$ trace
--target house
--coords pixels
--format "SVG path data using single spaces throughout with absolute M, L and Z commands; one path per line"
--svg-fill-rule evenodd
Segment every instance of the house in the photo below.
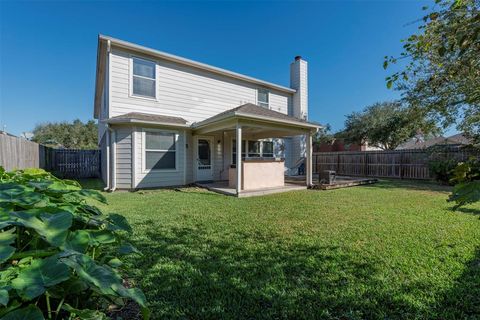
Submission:
M 99 35 L 98 42 L 94 110 L 94 116 L 99 122 L 99 142 L 102 153 L 102 177 L 109 190 L 186 185 L 193 182 L 224 181 L 240 195 L 243 191 L 284 186 L 284 173 L 295 173 L 294 165 L 304 157 L 307 168 L 305 185 L 312 185 L 312 136 L 318 130 L 319 125 L 308 121 L 307 61 L 297 56 L 290 66 L 290 87 L 286 87 L 110 37 Z
M 423 136 L 420 136 L 413 138 L 397 147 L 396 150 L 409 149 L 426 149 L 435 146 L 445 146 L 456 147 L 469 145 L 473 143 L 473 141 L 461 133 L 460 133 L 447 137 L 440 136 L 438 137 L 433 137 L 428 139 L 424 139 Z

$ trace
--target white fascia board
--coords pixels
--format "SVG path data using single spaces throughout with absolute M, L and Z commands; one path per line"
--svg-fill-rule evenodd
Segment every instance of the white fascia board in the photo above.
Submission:
M 174 124 L 165 122 L 149 121 L 145 120 L 129 119 L 107 119 L 103 122 L 105 122 L 109 124 L 146 124 L 163 126 L 176 127 L 186 128 L 190 128 L 190 124 Z
M 112 45 L 114 45 L 128 49 L 151 55 L 171 61 L 209 71 L 215 73 L 220 74 L 248 82 L 257 84 L 280 91 L 289 93 L 291 94 L 296 92 L 296 90 L 291 88 L 286 87 L 265 81 L 231 71 L 206 64 L 164 52 L 139 45 L 107 36 L 103 35 L 99 35 L 99 38 L 106 41 L 110 40 Z

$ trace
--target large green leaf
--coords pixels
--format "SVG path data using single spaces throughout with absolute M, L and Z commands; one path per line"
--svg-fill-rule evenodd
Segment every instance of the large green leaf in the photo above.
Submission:
M 122 283 L 122 278 L 111 269 L 97 264 L 91 258 L 83 254 L 73 253 L 62 258 L 61 261 L 75 270 L 79 277 L 95 287 L 105 294 L 113 296 L 118 296 L 112 287 L 113 285 Z
M 113 243 L 116 241 L 115 237 L 111 231 L 107 230 L 77 230 L 70 233 L 65 243 L 64 248 L 67 250 L 71 250 L 76 251 L 80 253 L 85 253 L 88 247 L 93 246 L 97 246 L 101 244 L 108 244 Z
M 110 214 L 107 219 L 109 223 L 107 225 L 107 229 L 112 230 L 119 230 L 126 231 L 130 233 L 132 232 L 132 229 L 126 218 L 124 216 L 117 214 Z
M 51 244 L 58 247 L 63 244 L 66 238 L 68 231 L 72 224 L 72 214 L 68 212 L 64 211 L 52 214 L 46 213 L 40 215 L 40 219 L 27 212 L 12 212 L 10 215 L 17 224 L 25 227 L 34 229 L 41 237 Z
M 77 309 L 72 307 L 68 304 L 64 304 L 61 308 L 65 310 L 76 316 L 74 319 L 89 320 L 102 320 L 109 319 L 105 314 L 101 312 L 96 310 L 82 309 Z
M 16 249 L 15 247 L 10 246 L 10 244 L 14 242 L 16 238 L 15 229 L 16 228 L 13 228 L 6 231 L 0 232 L 0 263 L 2 263 L 8 260 L 14 253 Z
M 15 309 L 15 310 L 10 312 L 3 317 L 2 320 L 44 320 L 42 313 L 38 307 L 32 304 L 24 308 L 19 309 Z
M 123 286 L 121 277 L 110 268 L 105 266 L 98 265 L 88 256 L 81 254 L 72 254 L 61 259 L 63 262 L 73 268 L 77 272 L 78 276 L 94 286 L 104 294 L 114 296 L 118 296 L 134 300 L 136 302 L 141 306 L 145 308 L 146 306 L 146 299 L 142 291 L 136 288 L 132 288 L 128 289 Z
M 5 202 L 14 204 L 23 208 L 29 208 L 38 203 L 42 201 L 43 202 L 48 203 L 48 197 L 40 193 L 29 191 L 22 192 L 21 194 L 18 194 L 19 190 L 15 189 L 9 189 L 0 191 L 0 202 Z
M 106 198 L 99 192 L 95 190 L 87 189 L 83 189 L 77 192 L 82 196 L 87 197 L 85 198 L 90 198 L 94 199 L 98 201 L 106 204 L 107 202 Z
M 34 259 L 31 265 L 21 270 L 17 278 L 12 280 L 12 286 L 22 298 L 30 300 L 44 293 L 47 288 L 53 286 L 69 279 L 70 275 L 70 270 L 66 265 L 59 261 L 58 256 L 54 256 L 44 259 Z
M 9 299 L 9 295 L 8 290 L 7 290 L 4 288 L 0 288 L 0 305 L 7 306 Z

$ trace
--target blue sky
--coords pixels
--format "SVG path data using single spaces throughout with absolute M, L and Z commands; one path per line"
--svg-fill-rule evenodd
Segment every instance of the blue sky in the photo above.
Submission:
M 345 115 L 375 102 L 398 98 L 398 92 L 386 89 L 384 80 L 390 71 L 382 70 L 383 56 L 399 54 L 401 47 L 401 39 L 416 31 L 416 25 L 411 23 L 422 16 L 421 6 L 432 2 L 406 1 L 267 2 L 92 2 L 0 2 L 0 126 L 6 125 L 7 131 L 16 134 L 32 130 L 35 124 L 48 121 L 70 121 L 76 118 L 87 120 L 93 118 L 93 102 L 97 36 L 101 33 L 283 85 L 289 85 L 289 64 L 297 54 L 309 61 L 309 118 L 324 124 L 329 122 L 335 131 L 342 128 Z

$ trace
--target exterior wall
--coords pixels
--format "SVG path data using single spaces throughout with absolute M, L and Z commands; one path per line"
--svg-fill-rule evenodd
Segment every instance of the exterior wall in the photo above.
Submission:
M 284 186 L 284 165 L 283 161 L 248 161 L 242 162 L 242 185 L 244 190 L 252 190 L 264 188 L 277 187 Z
M 115 149 L 115 159 L 116 187 L 120 189 L 128 189 L 132 188 L 132 128 L 119 128 L 115 129 L 116 146 Z
M 184 130 L 162 129 L 161 130 L 175 131 L 178 136 L 176 143 L 176 170 L 153 170 L 147 171 L 143 169 L 144 157 L 144 131 L 149 129 L 139 127 L 135 129 L 134 137 L 135 135 L 135 178 L 135 188 L 149 188 L 154 187 L 177 186 L 188 183 L 187 179 L 189 167 L 186 170 L 187 157 L 189 158 L 189 162 L 191 162 L 190 150 L 191 148 L 189 143 L 187 150 L 186 146 L 186 141 L 188 141 L 188 135 Z M 152 130 L 160 130 L 156 128 Z
M 131 58 L 133 54 L 113 47 L 110 61 L 111 97 L 109 117 L 116 116 L 130 112 L 140 112 L 163 115 L 181 117 L 192 123 L 200 121 L 245 103 L 257 103 L 257 91 L 260 87 L 250 83 L 195 68 L 164 60 L 149 59 L 157 62 L 156 75 L 157 83 L 156 88 L 157 99 L 150 99 L 130 96 Z M 292 94 L 281 92 L 273 89 L 269 89 L 270 106 L 272 110 L 287 114 L 292 102 Z M 150 57 L 139 56 L 147 59 Z

